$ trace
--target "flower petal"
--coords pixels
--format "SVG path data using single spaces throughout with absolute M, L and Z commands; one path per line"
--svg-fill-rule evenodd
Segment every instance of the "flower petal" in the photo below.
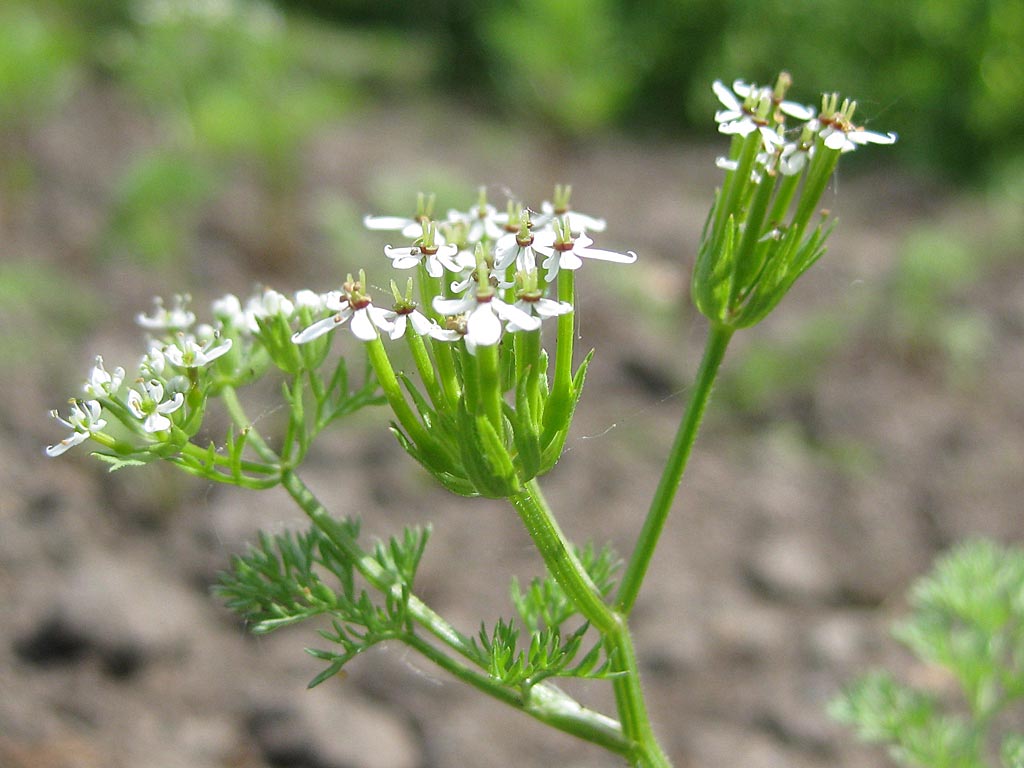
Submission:
M 477 345 L 489 346 L 497 343 L 501 337 L 502 323 L 495 313 L 493 307 L 488 304 L 481 305 L 467 318 L 467 338 Z
M 344 323 L 349 318 L 341 314 L 337 314 L 319 321 L 308 327 L 292 335 L 291 339 L 294 344 L 305 344 L 324 335 Z

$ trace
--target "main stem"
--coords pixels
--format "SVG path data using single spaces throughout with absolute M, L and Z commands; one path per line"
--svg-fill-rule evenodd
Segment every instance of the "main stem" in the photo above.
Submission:
M 696 439 L 717 373 L 734 330 L 713 323 L 709 331 L 707 343 L 691 396 L 635 547 L 624 573 L 616 603 L 616 609 L 625 616 L 629 614 L 636 600 L 686 467 L 691 450 Z
M 617 704 L 624 735 L 634 743 L 627 756 L 636 768 L 670 768 L 671 764 L 656 740 L 646 709 L 639 677 L 639 670 L 626 617 L 608 606 L 578 559 L 550 510 L 535 479 L 525 483 L 523 490 L 509 497 L 550 572 L 580 612 L 603 636 L 620 674 L 614 681 Z

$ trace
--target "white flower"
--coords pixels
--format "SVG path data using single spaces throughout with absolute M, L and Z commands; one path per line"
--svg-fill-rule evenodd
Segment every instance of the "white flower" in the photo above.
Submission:
M 820 118 L 820 135 L 828 149 L 844 152 L 853 151 L 859 146 L 871 143 L 891 146 L 897 139 L 897 135 L 891 132 L 884 134 L 868 131 L 852 123 L 857 103 L 845 98 L 840 105 L 838 93 L 823 95 L 822 108 Z
M 475 261 L 470 253 L 466 251 L 460 252 L 456 244 L 442 244 L 432 248 L 425 246 L 415 246 L 394 248 L 390 245 L 385 245 L 384 250 L 385 256 L 391 260 L 394 267 L 398 269 L 406 269 L 414 267 L 423 261 L 427 272 L 431 277 L 438 278 L 447 270 L 456 273 L 460 273 L 475 266 Z
M 410 326 L 417 335 L 429 337 L 445 341 L 454 341 L 459 335 L 456 331 L 444 329 L 435 321 L 427 317 L 415 307 L 392 312 L 391 317 L 393 325 L 389 335 L 392 340 L 402 338 Z
M 101 356 L 96 356 L 96 363 L 83 387 L 86 394 L 94 398 L 109 396 L 115 394 L 124 379 L 125 373 L 124 368 L 118 367 L 111 373 L 106 371 Z
M 94 400 L 85 401 L 73 400 L 71 406 L 71 411 L 67 419 L 61 418 L 56 410 L 51 411 L 50 415 L 64 425 L 72 430 L 72 434 L 56 444 L 47 446 L 45 450 L 46 455 L 50 457 L 59 456 L 72 447 L 81 443 L 88 439 L 94 431 L 100 430 L 106 425 L 106 421 L 100 417 L 102 409 L 98 401 Z
M 307 289 L 301 289 L 295 293 L 294 304 L 297 308 L 306 308 L 313 312 L 314 314 L 323 311 L 325 307 L 325 298 L 323 295 Z
M 759 89 L 754 84 L 748 84 L 740 80 L 735 80 L 732 86 L 735 93 L 745 98 L 759 95 L 758 90 L 766 92 L 780 111 L 787 115 L 799 120 L 810 120 L 816 115 L 813 107 L 786 100 L 775 101 L 773 92 L 769 88 Z
M 166 360 L 163 352 L 163 348 L 155 342 L 151 341 L 147 352 L 140 361 L 139 369 L 142 374 L 152 377 L 161 377 L 164 371 L 166 364 Z
M 390 333 L 394 327 L 390 315 L 394 314 L 389 310 L 373 306 L 369 298 L 360 293 L 358 301 L 354 304 L 352 294 L 337 291 L 327 293 L 325 307 L 335 313 L 294 334 L 291 338 L 293 343 L 304 344 L 322 336 L 343 324 L 351 318 L 351 330 L 356 337 L 363 341 L 370 341 L 378 337 L 378 330 Z
M 164 307 L 162 298 L 155 296 L 154 301 L 156 308 L 152 317 L 146 316 L 143 312 L 137 315 L 136 322 L 143 327 L 150 330 L 170 330 L 174 331 L 185 330 L 195 322 L 196 316 L 186 308 L 191 298 L 187 295 L 174 295 L 172 309 Z
M 606 250 L 588 247 L 594 242 L 583 232 L 570 243 L 558 243 L 553 232 L 542 232 L 535 236 L 533 249 L 546 257 L 542 265 L 547 272 L 547 283 L 553 282 L 560 269 L 577 270 L 582 264 L 582 258 L 591 258 L 625 264 L 634 263 L 638 258 L 636 253 L 630 251 L 625 254 Z
M 471 354 L 477 346 L 492 346 L 500 340 L 503 321 L 509 323 L 510 331 L 514 325 L 516 330 L 535 330 L 540 327 L 541 320 L 491 294 L 470 293 L 463 297 L 456 299 L 447 299 L 440 297 L 434 298 L 434 309 L 440 314 L 448 316 L 465 315 L 466 332 L 464 337 Z
M 719 81 L 715 81 L 712 86 L 719 100 L 726 109 L 715 112 L 715 120 L 719 125 L 719 131 L 724 134 L 745 137 L 756 130 L 760 132 L 764 146 L 768 150 L 783 143 L 783 139 L 764 120 L 759 118 L 739 100 L 734 92 Z M 771 90 L 765 89 L 756 92 L 740 80 L 734 84 L 734 89 L 739 85 L 745 92 L 745 98 L 749 101 L 771 99 Z
M 536 270 L 536 258 L 533 245 L 537 236 L 531 233 L 530 237 L 525 241 L 521 240 L 518 233 L 509 233 L 502 236 L 495 244 L 494 257 L 494 267 L 496 271 L 501 272 L 508 268 L 514 261 L 518 271 L 529 272 Z
M 591 231 L 602 232 L 606 229 L 606 221 L 577 211 L 571 210 L 556 211 L 554 205 L 549 201 L 543 201 L 542 206 L 542 214 L 539 224 L 547 224 L 557 217 L 567 218 L 570 230 L 575 233 Z
M 238 296 L 229 293 L 213 301 L 211 306 L 213 315 L 227 328 L 236 328 L 240 330 L 248 330 L 245 314 Z
M 861 127 L 851 126 L 841 127 L 831 123 L 823 129 L 820 134 L 827 148 L 844 152 L 854 151 L 857 147 L 870 143 L 884 145 L 892 145 L 897 139 L 897 134 L 890 132 L 884 134 L 868 131 Z
M 487 204 L 479 204 L 471 207 L 468 213 L 452 210 L 448 211 L 448 223 L 464 223 L 468 229 L 466 240 L 470 243 L 475 243 L 485 238 L 495 241 L 505 233 L 503 218 L 507 218 L 504 213 L 498 213 L 494 206 Z
M 126 404 L 133 414 L 142 421 L 144 430 L 151 433 L 167 430 L 171 427 L 171 422 L 166 415 L 177 411 L 184 403 L 184 395 L 178 391 L 170 400 L 164 400 L 164 388 L 162 383 L 155 379 L 141 381 L 144 394 L 133 388 L 128 391 Z
M 220 339 L 216 334 L 201 345 L 194 337 L 181 335 L 176 344 L 166 346 L 163 350 L 164 358 L 173 365 L 179 368 L 199 368 L 207 365 L 226 353 L 231 349 L 232 339 Z
M 261 294 L 252 295 L 247 301 L 243 313 L 243 320 L 241 325 L 251 333 L 258 333 L 260 329 L 259 320 L 270 316 L 279 315 L 286 319 L 291 317 L 295 309 L 293 302 L 281 293 L 271 289 L 267 289 Z

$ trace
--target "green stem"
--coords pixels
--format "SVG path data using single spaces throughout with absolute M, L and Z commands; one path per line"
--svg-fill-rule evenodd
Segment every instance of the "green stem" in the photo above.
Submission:
M 537 481 L 533 479 L 509 499 L 519 514 L 530 536 L 541 555 L 548 570 L 579 611 L 603 636 L 620 674 L 613 683 L 624 734 L 634 743 L 628 755 L 632 765 L 646 768 L 667 768 L 671 765 L 655 738 L 646 709 L 639 677 L 639 670 L 626 618 L 607 605 L 577 557 L 546 503 Z
M 409 646 L 454 676 L 478 690 L 555 728 L 601 746 L 614 753 L 628 757 L 633 745 L 624 736 L 618 722 L 597 712 L 583 708 L 573 699 L 552 686 L 542 684 L 533 686 L 525 696 L 517 690 L 508 687 L 458 661 L 416 635 L 410 635 L 403 639 Z
M 729 327 L 712 324 L 692 394 L 674 441 L 635 547 L 623 576 L 616 602 L 617 609 L 627 616 L 634 605 L 686 467 L 691 450 L 696 439 L 718 370 L 733 332 Z
M 370 363 L 392 410 L 401 425 L 412 440 L 422 446 L 429 446 L 432 441 L 420 421 L 406 400 L 381 339 L 378 337 L 365 343 Z
M 411 327 L 407 327 L 405 336 L 416 366 L 432 404 L 436 410 L 442 410 L 445 406 L 442 394 L 436 378 L 434 366 L 430 358 L 423 338 L 414 331 Z
M 272 464 L 280 463 L 280 458 L 267 444 L 249 419 L 248 419 L 233 387 L 224 385 L 220 393 L 226 408 L 232 420 L 238 428 L 248 431 L 248 439 L 262 459 Z
M 498 344 L 486 346 L 481 345 L 476 348 L 475 362 L 478 371 L 479 399 L 477 415 L 485 415 L 490 422 L 499 438 L 504 435 L 504 428 L 502 410 L 502 391 L 498 355 Z

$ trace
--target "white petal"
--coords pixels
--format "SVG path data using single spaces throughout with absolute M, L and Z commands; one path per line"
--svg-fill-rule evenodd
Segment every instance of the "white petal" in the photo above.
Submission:
M 541 325 L 541 319 L 530 314 L 516 306 L 507 304 L 503 302 L 492 301 L 494 312 L 503 320 L 509 323 L 509 330 L 537 330 Z
M 419 335 L 429 335 L 433 327 L 437 324 L 417 310 L 414 311 L 401 317 L 406 317 L 411 324 L 415 332 Z
M 348 316 L 337 314 L 319 321 L 308 327 L 292 335 L 291 339 L 294 344 L 304 344 L 322 336 L 344 323 Z
M 785 114 L 799 120 L 810 120 L 815 116 L 816 112 L 813 107 L 799 104 L 795 102 L 787 101 L 782 101 L 779 106 L 780 110 Z
M 403 337 L 407 328 L 407 321 L 408 315 L 401 314 L 396 317 L 388 336 L 393 340 Z
M 463 336 L 456 330 L 443 328 L 439 325 L 433 323 L 430 328 L 429 334 L 431 338 L 441 341 L 450 342 L 455 341 Z
M 862 145 L 870 143 L 885 145 L 892 145 L 897 139 L 897 135 L 891 132 L 884 134 L 863 130 L 855 130 L 846 134 L 846 138 L 851 142 L 858 145 Z
M 746 98 L 757 91 L 757 89 L 753 84 L 749 84 L 744 81 L 738 79 L 733 81 L 732 86 L 733 91 L 740 96 Z
M 475 297 L 470 296 L 454 299 L 445 299 L 437 296 L 433 301 L 433 308 L 438 314 L 448 316 L 461 314 L 470 310 L 476 303 Z
M 362 341 L 371 341 L 377 337 L 378 333 L 367 308 L 362 309 L 356 310 L 352 318 L 351 329 L 354 335 Z
M 340 291 L 329 291 L 324 297 L 324 305 L 326 309 L 335 312 L 345 312 L 350 310 L 348 301 L 345 295 Z
M 162 403 L 157 406 L 157 413 L 166 414 L 172 413 L 180 408 L 184 403 L 184 396 L 181 392 L 175 394 L 171 400 Z
M 154 412 L 147 417 L 143 423 L 143 427 L 145 431 L 152 433 L 163 431 L 169 429 L 171 425 L 171 421 L 165 416 L 158 412 Z
M 363 224 L 367 229 L 376 230 L 401 230 L 410 225 L 410 218 L 391 216 L 374 216 L 366 215 L 363 220 Z M 417 234 L 421 231 L 417 223 Z
M 423 225 L 418 221 L 412 221 L 402 228 L 401 233 L 404 237 L 412 238 L 416 238 L 421 236 L 423 232 Z M 436 237 L 440 237 L 439 232 Z
M 501 337 L 502 324 L 489 303 L 481 305 L 469 315 L 467 322 L 467 339 L 472 341 L 475 345 L 489 346 L 497 343 Z
M 88 432 L 75 432 L 55 445 L 46 446 L 45 451 L 46 455 L 50 457 L 55 457 L 62 454 L 72 447 L 85 441 L 90 436 Z
M 567 214 L 569 221 L 570 229 L 575 232 L 591 231 L 602 232 L 606 229 L 606 221 L 584 214 L 576 212 L 570 212 Z
M 720 81 L 715 80 L 712 85 L 713 90 L 721 103 L 729 110 L 735 111 L 739 112 L 743 106 L 732 91 Z
M 821 134 L 826 147 L 833 150 L 842 150 L 847 144 L 846 134 L 833 128 L 826 128 Z
M 572 252 L 580 257 L 591 258 L 619 263 L 628 264 L 636 262 L 638 257 L 636 253 L 631 251 L 624 253 L 615 252 L 607 250 L 584 247 L 585 248 L 574 248 Z M 564 260 L 561 266 L 566 266 Z
M 127 394 L 127 405 L 135 416 L 140 419 L 145 416 L 144 412 L 142 409 L 142 396 L 136 389 L 130 389 Z
M 556 301 L 542 297 L 539 301 L 535 302 L 535 312 L 542 317 L 551 317 L 565 314 L 573 310 L 573 305 L 567 302 Z

